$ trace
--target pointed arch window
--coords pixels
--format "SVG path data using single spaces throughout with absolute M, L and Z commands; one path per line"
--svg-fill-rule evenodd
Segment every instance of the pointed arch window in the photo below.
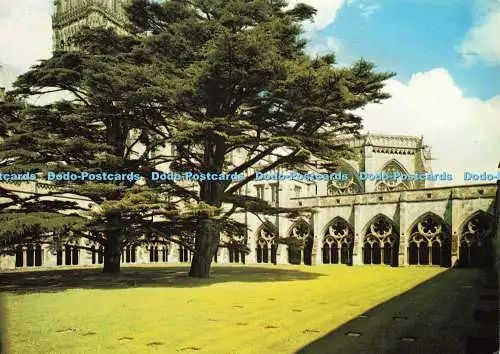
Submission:
M 179 246 L 179 262 L 189 262 L 191 261 L 192 253 L 189 249 L 183 246 Z
M 491 252 L 492 246 L 493 216 L 485 212 L 478 212 L 470 217 L 468 221 L 462 227 L 460 240 L 459 265 L 465 267 L 486 267 L 491 265 L 492 261 L 492 256 Z
M 122 262 L 125 263 L 134 263 L 136 262 L 136 258 L 137 246 L 135 245 L 128 245 L 122 249 Z M 154 256 L 154 249 L 153 251 L 153 258 Z
M 158 246 L 154 245 L 152 246 L 150 246 L 149 253 L 149 259 L 151 263 L 155 263 L 159 262 L 159 250 Z
M 35 246 L 34 255 L 34 265 L 37 266 L 42 266 L 43 260 L 43 251 L 41 245 L 37 245 Z
M 24 253 L 23 246 L 20 246 L 20 245 L 16 247 L 16 251 L 15 266 L 18 267 L 23 267 L 24 263 Z
M 433 214 L 427 214 L 421 218 L 412 228 L 410 233 L 408 249 L 408 265 L 437 265 L 447 267 L 451 266 L 451 239 L 449 229 L 442 219 L 438 216 Z
M 245 240 L 241 238 L 236 238 L 238 239 L 231 240 L 227 248 L 228 250 L 229 259 L 229 263 L 239 263 L 244 264 L 245 262 L 245 253 L 242 249 L 242 247 L 246 245 L 246 241 Z
M 313 234 L 311 226 L 304 219 L 300 219 L 292 225 L 288 238 L 289 241 L 288 246 L 288 262 L 292 264 L 302 264 L 311 265 L 312 261 Z
M 369 225 L 363 239 L 363 264 L 384 264 L 394 266 L 398 266 L 399 244 L 399 236 L 392 221 L 387 217 L 383 215 L 377 215 Z
M 257 263 L 269 263 L 276 264 L 277 248 L 277 233 L 275 228 L 273 224 L 268 222 L 261 226 L 257 234 L 257 238 L 256 253 Z
M 343 195 L 358 194 L 363 192 L 362 186 L 358 178 L 358 174 L 347 162 L 343 162 L 341 167 L 338 168 L 335 172 L 341 173 L 343 175 L 347 176 L 347 179 L 343 180 L 338 180 L 336 179 L 328 181 L 327 186 L 327 195 L 332 196 Z
M 343 264 L 352 265 L 352 259 L 354 243 L 354 233 L 352 227 L 343 219 L 337 218 L 329 225 L 323 238 L 322 253 L 322 264 Z
M 35 260 L 34 253 L 34 249 L 33 245 L 28 245 L 27 248 L 26 252 L 27 264 L 25 264 L 29 267 L 35 266 L 34 265 L 34 258 Z
M 392 160 L 385 165 L 383 169 L 379 172 L 383 178 L 376 182 L 375 189 L 377 192 L 398 191 L 402 191 L 412 189 L 414 188 L 413 182 L 406 180 L 402 177 L 409 174 L 404 167 L 396 160 Z

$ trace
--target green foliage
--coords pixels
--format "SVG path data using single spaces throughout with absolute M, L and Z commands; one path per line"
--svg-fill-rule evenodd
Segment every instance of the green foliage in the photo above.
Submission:
M 350 152 L 336 139 L 340 136 L 359 133 L 362 118 L 355 112 L 369 103 L 379 102 L 389 97 L 383 90 L 384 81 L 394 74 L 376 72 L 374 64 L 361 60 L 349 67 L 336 66 L 334 53 L 313 59 L 304 52 L 305 43 L 301 36 L 301 21 L 311 19 L 316 10 L 303 4 L 287 10 L 286 1 L 252 0 L 172 0 L 161 3 L 138 0 L 128 6 L 131 35 L 121 36 L 108 29 L 86 29 L 72 39 L 80 50 L 72 52 L 58 52 L 20 77 L 12 94 L 20 98 L 49 91 L 68 91 L 73 98 L 42 106 L 28 106 L 19 111 L 6 106 L 0 126 L 6 138 L 0 147 L 4 158 L 10 158 L 9 166 L 32 166 L 34 170 L 43 172 L 49 164 L 73 171 L 100 171 L 139 172 L 146 177 L 160 165 L 168 163 L 171 170 L 216 173 L 246 173 L 246 179 L 236 183 L 224 181 L 199 181 L 196 191 L 174 181 L 160 185 L 147 182 L 144 187 L 134 186 L 135 182 L 107 183 L 74 183 L 64 186 L 65 190 L 90 199 L 98 207 L 89 214 L 93 230 L 106 230 L 106 213 L 114 208 L 120 210 L 126 227 L 138 238 L 146 230 L 168 237 L 175 232 L 196 231 L 196 224 L 207 217 L 219 220 L 224 234 L 241 234 L 241 226 L 228 221 L 233 212 L 244 211 L 261 214 L 296 216 L 309 209 L 284 209 L 236 192 L 255 178 L 255 173 L 287 168 L 299 170 L 316 166 L 318 160 L 326 161 L 325 168 L 333 168 L 341 158 L 350 156 Z M 173 157 L 159 151 L 167 145 L 174 145 L 179 153 Z M 246 157 L 242 163 L 235 165 L 231 158 L 233 151 Z M 136 144 L 145 146 L 144 152 L 133 154 Z
M 0 253 L 13 254 L 15 245 L 31 243 L 45 244 L 54 245 L 54 235 L 67 234 L 72 230 L 80 230 L 85 223 L 85 219 L 78 215 L 67 215 L 53 212 L 33 211 L 26 211 L 5 210 L 0 213 L 0 223 L 1 227 L 0 238 Z

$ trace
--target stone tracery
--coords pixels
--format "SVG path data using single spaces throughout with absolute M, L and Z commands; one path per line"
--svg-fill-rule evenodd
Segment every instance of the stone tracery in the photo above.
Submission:
M 480 267 L 489 265 L 491 256 L 489 252 L 491 244 L 491 236 L 493 225 L 493 218 L 490 214 L 483 212 L 479 212 L 472 216 L 463 226 L 461 231 L 460 248 L 459 261 L 461 266 Z
M 336 180 L 332 180 L 327 183 L 327 195 L 333 196 L 338 195 L 343 195 L 356 194 L 361 193 L 361 188 L 355 179 L 354 175 L 350 175 L 348 180 L 344 181 Z
M 227 247 L 229 259 L 229 263 L 240 263 L 245 264 L 246 260 L 246 252 L 241 248 L 247 245 L 247 241 L 244 235 L 233 235 L 229 238 L 228 236 Z
M 387 217 L 379 214 L 369 226 L 366 232 L 363 243 L 363 264 L 385 264 L 393 266 L 398 266 L 399 242 L 399 236 L 395 229 L 391 220 Z
M 289 263 L 294 264 L 300 264 L 304 261 L 304 264 L 311 265 L 312 261 L 312 257 L 313 235 L 311 226 L 303 219 L 298 219 L 292 226 L 289 233 L 288 254 L 288 259 Z
M 322 262 L 325 264 L 352 264 L 354 237 L 354 233 L 352 227 L 344 219 L 336 218 L 328 227 L 323 238 L 322 257 Z
M 257 237 L 256 244 L 257 242 L 256 251 L 257 263 L 271 263 L 276 264 L 277 246 L 277 234 L 276 229 L 272 223 L 266 222 L 261 226 L 257 232 Z
M 451 241 L 450 234 L 446 225 L 442 219 L 436 215 L 432 214 L 427 214 L 420 219 L 413 227 L 410 234 L 408 252 L 408 264 L 413 265 L 432 265 L 449 266 L 451 263 Z
M 397 191 L 402 191 L 412 189 L 412 184 L 408 182 L 401 178 L 385 178 L 378 181 L 375 186 L 375 190 L 378 192 Z M 391 176 L 395 177 L 399 175 L 407 175 L 408 173 L 395 161 L 391 161 L 384 167 L 380 173 L 387 176 Z

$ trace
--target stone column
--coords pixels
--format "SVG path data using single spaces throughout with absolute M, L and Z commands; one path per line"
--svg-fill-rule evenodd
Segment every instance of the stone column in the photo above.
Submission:
M 175 263 L 179 262 L 179 251 L 180 247 L 178 244 L 172 243 L 169 245 L 168 252 L 168 262 L 171 263 Z
M 408 219 L 408 202 L 406 202 L 406 191 L 401 193 L 399 208 L 399 222 L 400 220 L 399 229 L 399 236 L 400 238 L 399 243 L 398 262 L 398 266 L 408 266 L 408 250 L 409 234 L 412 230 L 408 230 L 412 221 Z
M 229 262 L 229 252 L 228 248 L 222 248 L 221 247 L 219 256 L 218 261 L 218 263 L 223 264 L 228 264 Z
M 362 253 L 363 241 L 364 235 L 362 235 L 365 221 L 363 206 L 355 204 L 354 207 L 354 234 L 353 257 L 353 265 L 363 265 L 363 251 Z
M 283 244 L 279 244 L 277 248 L 276 263 L 277 264 L 288 264 L 288 258 L 287 260 L 288 250 L 288 246 Z M 269 258 L 271 261 L 271 253 L 269 248 Z
M 463 199 L 457 199 L 459 190 L 452 190 L 451 197 L 451 208 L 450 212 L 451 216 L 451 236 L 450 234 L 451 242 L 451 267 L 455 266 L 459 261 L 460 234 L 461 232 L 460 228 L 460 224 L 463 219 L 463 213 L 460 212 L 464 210 L 462 207 Z
M 138 247 L 137 252 L 136 259 L 136 263 L 144 264 L 149 263 L 149 250 L 148 246 L 146 246 L 142 245 L 144 246 Z
M 45 248 L 46 249 L 42 249 L 42 258 L 43 256 L 42 262 L 42 266 L 47 267 L 53 267 L 57 265 L 57 253 L 54 255 L 51 253 L 49 249 Z
M 79 252 L 79 264 L 82 265 L 91 265 L 92 263 L 92 258 L 91 260 L 92 254 L 90 250 L 79 250 L 83 252 Z
M 254 215 L 250 214 L 246 214 L 247 228 L 249 228 L 247 235 L 248 235 L 247 244 L 250 251 L 246 256 L 245 260 L 246 264 L 256 264 L 257 262 L 256 248 L 257 244 L 257 236 L 256 232 L 260 226 L 260 221 Z
M 323 239 L 323 235 L 321 235 L 322 229 L 321 220 L 324 213 L 324 209 L 320 209 L 319 211 L 313 212 L 311 217 L 312 219 L 311 224 L 313 227 L 313 242 L 312 261 L 312 265 L 317 265 L 322 264 L 322 251 L 321 253 Z M 315 200 L 319 201 L 319 197 Z M 318 202 L 315 203 L 318 205 Z
M 364 171 L 372 173 L 376 172 L 374 167 L 373 164 L 373 147 L 370 145 L 365 145 L 364 150 L 364 158 L 365 156 L 364 165 Z M 364 188 L 365 192 L 371 192 L 375 191 L 375 181 L 368 180 L 364 180 Z

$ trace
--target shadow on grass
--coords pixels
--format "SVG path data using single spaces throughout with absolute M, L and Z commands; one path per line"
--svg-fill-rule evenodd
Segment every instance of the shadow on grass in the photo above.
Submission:
M 230 266 L 216 266 L 212 268 L 212 273 L 210 279 L 196 279 L 188 277 L 189 268 L 184 266 L 149 267 L 133 266 L 135 267 L 123 267 L 120 275 L 114 276 L 104 275 L 101 268 L 45 270 L 38 271 L 3 273 L 0 277 L 0 292 L 7 292 L 19 294 L 34 292 L 55 292 L 78 288 L 91 289 L 113 289 L 143 287 L 196 287 L 227 282 L 259 282 L 305 280 L 313 280 L 323 275 L 319 273 L 306 272 L 295 269 L 289 269 L 249 266 L 234 267 Z
M 299 350 L 297 353 L 388 354 L 425 354 L 491 354 L 498 350 L 499 341 L 498 308 L 498 281 L 497 274 L 487 270 L 471 269 L 449 269 L 412 289 L 373 308 Z

